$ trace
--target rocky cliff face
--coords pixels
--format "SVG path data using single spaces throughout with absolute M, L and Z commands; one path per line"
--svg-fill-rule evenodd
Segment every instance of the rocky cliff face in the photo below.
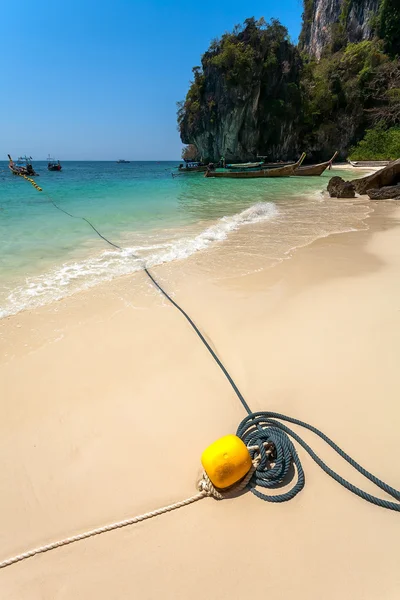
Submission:
M 399 0 L 304 0 L 304 23 L 299 45 L 304 55 L 290 42 L 286 29 L 276 21 L 269 23 L 248 18 L 242 26 L 214 41 L 202 58 L 202 65 L 193 69 L 194 79 L 178 111 L 178 121 L 182 142 L 195 145 L 203 160 L 218 161 L 222 156 L 229 162 L 255 160 L 258 155 L 273 160 L 295 159 L 304 149 L 310 161 L 328 160 L 337 149 L 341 159 L 346 158 L 349 149 L 363 137 L 367 129 L 382 124 L 387 128 L 400 125 L 400 60 L 400 15 Z M 310 60 L 307 51 L 317 60 Z
M 179 116 L 181 138 L 184 143 L 193 143 L 204 160 L 218 161 L 222 155 L 227 161 L 252 160 L 258 155 L 265 155 L 284 160 L 295 157 L 299 153 L 297 129 L 300 100 L 299 83 L 301 68 L 301 60 L 297 49 L 287 40 L 287 32 L 281 25 L 275 24 L 267 28 L 256 26 L 254 20 L 250 19 L 245 28 L 237 34 L 227 35 L 202 56 L 202 69 L 195 71 L 195 78 Z
M 339 39 L 343 42 L 358 42 L 373 38 L 372 18 L 377 12 L 381 0 L 306 0 L 305 4 L 303 30 L 299 40 L 301 48 L 316 59 L 320 59 L 322 53 L 325 47 Z

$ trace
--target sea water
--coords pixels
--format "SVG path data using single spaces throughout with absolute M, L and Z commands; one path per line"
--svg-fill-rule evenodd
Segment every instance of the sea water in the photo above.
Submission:
M 39 174 L 35 179 L 44 191 L 39 193 L 28 181 L 12 175 L 5 162 L 0 162 L 0 318 L 42 305 L 116 277 L 135 272 L 145 265 L 152 266 L 185 258 L 223 243 L 240 229 L 263 223 L 269 227 L 263 234 L 263 243 L 269 245 L 269 252 L 276 255 L 334 232 L 352 231 L 366 214 L 366 209 L 351 201 L 339 202 L 328 198 L 322 192 L 332 174 L 327 170 L 321 177 L 310 177 L 259 179 L 220 179 L 206 178 L 201 174 L 177 174 L 177 162 L 135 162 L 124 164 L 109 162 L 64 162 L 62 172 L 49 172 L 45 162 L 35 162 L 34 167 Z M 123 248 L 122 252 L 101 240 L 84 220 L 70 217 L 55 208 L 51 201 L 74 216 L 87 218 L 106 238 Z M 235 253 L 234 245 L 230 252 Z

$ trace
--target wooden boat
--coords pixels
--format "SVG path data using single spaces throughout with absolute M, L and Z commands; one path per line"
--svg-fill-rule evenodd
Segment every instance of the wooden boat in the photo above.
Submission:
M 328 167 L 331 168 L 333 160 L 334 160 L 338 153 L 336 151 L 332 158 L 328 161 L 315 165 L 301 167 L 295 170 L 294 175 L 297 176 L 320 176 Z
M 14 162 L 10 155 L 8 155 L 9 161 L 9 168 L 14 175 L 36 176 L 39 175 L 35 172 L 31 163 L 32 157 L 26 157 L 28 156 L 18 158 L 18 162 Z
M 246 163 L 228 164 L 225 167 L 226 169 L 235 170 L 260 169 L 263 165 L 263 162 L 250 162 Z
M 214 166 L 208 165 L 206 165 L 200 162 L 194 161 L 189 161 L 184 164 L 186 165 L 180 164 L 177 170 L 181 173 L 186 173 L 205 172 L 210 168 L 214 168 Z
M 48 167 L 47 167 L 49 171 L 60 171 L 63 169 L 59 160 L 56 160 L 50 157 L 50 154 L 47 159 L 48 165 Z
M 349 160 L 349 163 L 354 167 L 360 167 L 364 168 L 373 167 L 384 167 L 390 164 L 391 161 L 353 161 Z
M 297 162 L 286 166 L 270 169 L 264 169 L 256 171 L 218 172 L 206 171 L 205 177 L 240 178 L 257 178 L 280 177 L 288 177 L 294 174 L 295 170 L 300 167 L 306 155 L 304 152 Z
M 285 162 L 283 161 L 281 162 L 271 162 L 269 163 L 265 162 L 262 164 L 262 168 L 279 168 L 281 167 L 294 165 L 294 162 L 292 161 Z

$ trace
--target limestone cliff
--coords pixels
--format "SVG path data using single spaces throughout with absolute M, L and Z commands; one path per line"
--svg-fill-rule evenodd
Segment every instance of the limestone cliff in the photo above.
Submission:
M 248 18 L 243 29 L 232 34 L 225 34 L 221 40 L 214 43 L 202 57 L 202 67 L 194 69 L 194 80 L 185 102 L 181 106 L 178 116 L 182 142 L 195 144 L 204 160 L 218 160 L 222 155 L 228 160 L 251 160 L 258 155 L 267 155 L 279 159 L 293 158 L 300 152 L 297 128 L 299 120 L 300 93 L 299 88 L 301 61 L 297 48 L 290 43 L 285 28 L 276 22 L 268 26 L 263 22 L 257 22 Z
M 231 162 L 255 160 L 257 156 L 267 156 L 269 160 L 295 159 L 302 151 L 307 152 L 307 160 L 327 160 L 337 149 L 341 159 L 346 158 L 350 148 L 363 138 L 367 129 L 377 127 L 389 128 L 400 125 L 400 0 L 304 0 L 303 28 L 298 48 L 291 43 L 286 29 L 275 19 L 268 23 L 252 18 L 212 43 L 203 56 L 201 66 L 193 68 L 194 78 L 184 101 L 179 104 L 178 121 L 182 142 L 195 145 L 204 160 L 217 161 L 222 157 Z
M 342 44 L 349 42 L 353 43 L 371 39 L 374 33 L 374 18 L 379 8 L 380 0 L 305 0 L 303 20 L 303 28 L 300 38 L 300 47 L 310 55 L 317 59 L 321 57 L 323 51 L 328 45 L 337 43 Z

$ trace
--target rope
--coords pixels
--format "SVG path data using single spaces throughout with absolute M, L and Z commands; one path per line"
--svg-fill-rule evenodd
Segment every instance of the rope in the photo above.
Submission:
M 184 310 L 178 303 L 173 300 L 152 275 L 145 266 L 143 270 L 156 287 L 167 299 L 187 320 L 216 362 L 224 374 L 244 408 L 250 414 L 251 410 L 232 377 L 222 362 L 212 348 L 189 315 Z
M 95 536 L 141 522 L 191 504 L 210 495 L 206 490 L 202 491 L 197 494 L 187 499 L 135 517 L 117 522 L 106 526 L 97 528 L 92 530 L 45 545 L 17 555 L 0 563 L 0 569 L 1 569 L 36 555 L 64 546 Z
M 400 501 L 400 492 L 387 484 L 361 466 L 320 430 L 305 422 L 275 412 L 256 412 L 248 415 L 239 425 L 237 434 L 249 448 L 250 453 L 253 457 L 256 451 L 260 453 L 261 459 L 250 482 L 250 489 L 258 497 L 269 502 L 282 502 L 292 499 L 304 486 L 305 481 L 304 474 L 299 457 L 289 436 L 301 445 L 321 468 L 337 482 L 357 496 L 371 503 L 384 508 L 400 512 L 400 504 L 379 498 L 362 490 L 349 482 L 326 465 L 303 439 L 290 428 L 276 420 L 285 421 L 304 428 L 314 433 L 330 446 L 333 450 L 363 476 L 395 499 Z M 254 487 L 274 488 L 284 483 L 292 463 L 297 467 L 297 480 L 292 489 L 281 495 L 270 496 L 259 491 Z M 272 460 L 274 466 L 270 466 L 271 459 L 266 455 L 265 448 L 266 443 L 275 448 Z M 257 450 L 251 449 L 254 444 Z
M 199 493 L 184 500 L 140 515 L 98 528 L 45 545 L 36 548 L 17 555 L 4 561 L 0 562 L 0 569 L 7 567 L 19 562 L 37 555 L 43 553 L 108 532 L 126 527 L 167 513 L 189 505 L 207 497 L 213 497 L 219 500 L 236 495 L 245 489 L 253 474 L 259 462 L 258 456 L 253 460 L 253 465 L 246 477 L 237 484 L 225 491 L 217 490 L 204 472 L 202 478 L 198 484 Z

